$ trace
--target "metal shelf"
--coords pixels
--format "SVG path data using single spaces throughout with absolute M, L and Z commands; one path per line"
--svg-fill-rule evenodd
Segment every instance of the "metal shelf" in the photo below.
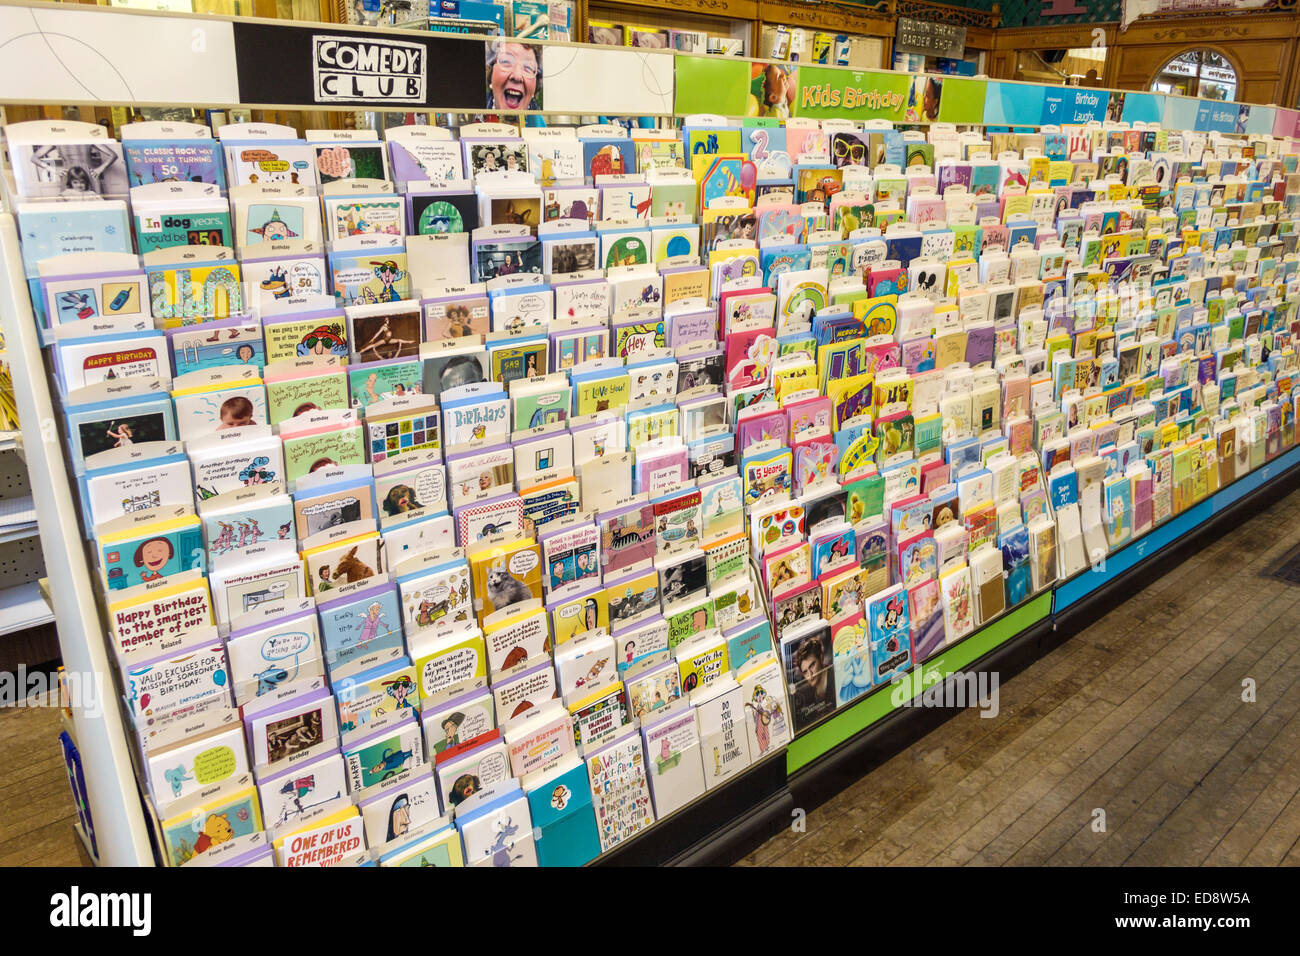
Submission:
M 38 525 L 33 498 L 29 495 L 21 498 L 0 499 L 0 544 L 31 538 L 38 534 Z
M 0 589 L 0 636 L 54 622 L 54 613 L 41 592 L 39 582 L 34 581 L 8 588 Z

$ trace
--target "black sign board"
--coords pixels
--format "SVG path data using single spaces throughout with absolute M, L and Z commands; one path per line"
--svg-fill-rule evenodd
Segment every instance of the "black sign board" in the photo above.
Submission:
M 237 21 L 233 22 L 240 103 L 305 107 L 324 106 L 410 110 L 433 108 L 469 110 L 483 109 L 486 102 L 486 44 L 432 33 L 334 29 Z
M 956 59 L 963 59 L 967 28 L 943 23 L 900 17 L 897 22 L 897 30 L 894 51 L 901 53 L 910 53 Z

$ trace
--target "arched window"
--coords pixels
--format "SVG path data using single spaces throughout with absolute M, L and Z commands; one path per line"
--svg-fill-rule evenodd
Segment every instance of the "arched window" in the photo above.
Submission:
M 1167 62 L 1155 76 L 1150 87 L 1152 91 L 1218 100 L 1235 100 L 1237 85 L 1237 75 L 1233 66 L 1224 56 L 1209 49 L 1196 49 L 1184 52 Z

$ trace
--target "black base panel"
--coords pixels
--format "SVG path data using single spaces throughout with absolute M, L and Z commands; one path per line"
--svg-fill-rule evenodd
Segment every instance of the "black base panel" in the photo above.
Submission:
M 786 761 L 782 752 L 705 795 L 627 842 L 616 846 L 592 862 L 599 866 L 723 865 L 733 863 L 774 835 L 791 820 L 793 806 L 787 786 Z

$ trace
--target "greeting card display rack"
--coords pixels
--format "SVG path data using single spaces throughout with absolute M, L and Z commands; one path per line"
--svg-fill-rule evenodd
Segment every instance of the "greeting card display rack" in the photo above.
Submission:
M 101 859 L 109 865 L 148 865 L 156 862 L 149 816 L 142 807 L 130 730 L 114 685 L 91 569 L 77 518 L 78 512 L 30 301 L 13 215 L 0 214 L 0 250 L 5 287 L 0 296 L 0 318 L 14 375 L 23 450 L 31 477 L 31 492 L 47 562 L 50 594 L 67 672 L 104 676 L 104 685 L 88 706 L 73 706 L 75 738 L 82 755 Z M 734 859 L 787 823 L 794 808 L 807 810 L 950 714 L 951 710 L 902 708 L 885 686 L 793 739 L 788 748 L 752 765 L 748 771 L 599 858 L 600 863 L 704 862 Z M 1051 650 L 1134 586 L 1300 483 L 1300 448 L 1292 448 L 1109 555 L 1105 563 L 1057 582 L 917 667 L 927 685 L 957 672 L 999 671 L 1004 677 Z

